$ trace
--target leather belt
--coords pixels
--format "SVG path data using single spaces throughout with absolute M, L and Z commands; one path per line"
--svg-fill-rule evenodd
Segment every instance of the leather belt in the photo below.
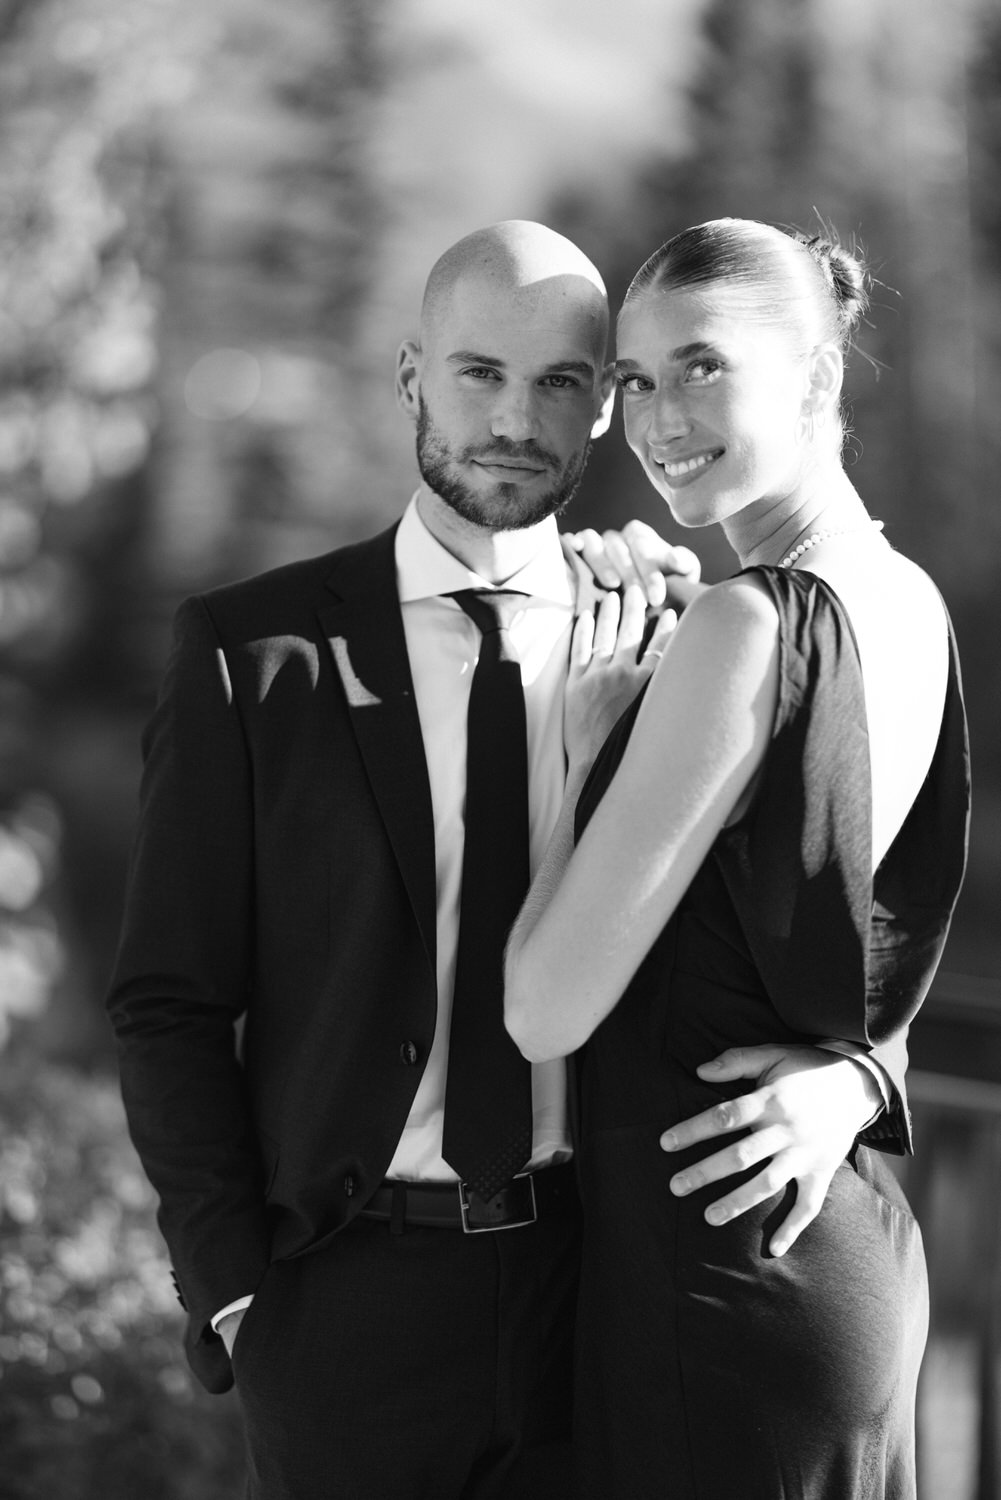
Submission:
M 360 1212 L 360 1216 L 388 1222 L 392 1232 L 400 1233 L 405 1226 L 451 1228 L 469 1234 L 521 1227 L 532 1223 L 559 1203 L 572 1202 L 576 1191 L 572 1166 L 567 1162 L 517 1177 L 490 1199 L 482 1199 L 462 1183 L 448 1184 L 384 1180 Z

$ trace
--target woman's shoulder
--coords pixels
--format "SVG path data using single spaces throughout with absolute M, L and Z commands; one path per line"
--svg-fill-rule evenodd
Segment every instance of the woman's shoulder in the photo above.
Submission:
M 750 575 L 741 574 L 705 588 L 685 609 L 660 665 L 651 682 L 649 697 L 654 704 L 662 700 L 670 716 L 682 702 L 687 703 L 686 713 L 709 711 L 711 704 L 729 706 L 735 713 L 744 713 L 749 705 L 774 701 L 780 654 L 781 620 L 779 609 L 764 583 Z
M 761 632 L 763 636 L 774 638 L 779 626 L 780 614 L 774 593 L 765 577 L 752 569 L 708 586 L 687 606 L 683 617 L 704 630 L 742 628 Z
M 750 573 L 742 573 L 707 587 L 685 608 L 671 644 L 675 665 L 685 662 L 700 675 L 700 680 L 721 685 L 725 680 L 743 673 L 749 673 L 749 681 L 755 679 L 777 659 L 782 622 L 778 606 L 765 581 Z

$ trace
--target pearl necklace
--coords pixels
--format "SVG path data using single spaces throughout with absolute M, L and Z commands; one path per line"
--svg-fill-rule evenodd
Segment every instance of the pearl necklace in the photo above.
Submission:
M 881 520 L 870 520 L 865 527 L 849 527 L 837 529 L 818 530 L 806 538 L 787 554 L 779 563 L 779 567 L 792 567 L 798 559 L 815 546 L 834 537 L 856 533 L 873 527 L 882 532 L 884 524 Z

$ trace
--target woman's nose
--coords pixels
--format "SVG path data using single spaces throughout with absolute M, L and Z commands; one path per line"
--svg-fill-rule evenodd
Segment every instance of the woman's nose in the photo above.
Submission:
M 666 393 L 659 396 L 653 407 L 650 417 L 647 438 L 651 444 L 668 443 L 690 434 L 692 425 L 683 404 L 672 395 Z

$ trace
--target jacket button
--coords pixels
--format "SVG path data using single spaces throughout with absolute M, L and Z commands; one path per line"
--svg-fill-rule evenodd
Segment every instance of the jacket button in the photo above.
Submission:
M 407 1040 L 402 1043 L 399 1053 L 402 1062 L 408 1066 L 412 1066 L 416 1064 L 418 1060 L 419 1054 L 417 1045 L 411 1040 Z
M 356 1186 L 356 1181 L 353 1175 L 349 1174 L 344 1177 L 344 1192 L 347 1197 L 353 1196 Z

